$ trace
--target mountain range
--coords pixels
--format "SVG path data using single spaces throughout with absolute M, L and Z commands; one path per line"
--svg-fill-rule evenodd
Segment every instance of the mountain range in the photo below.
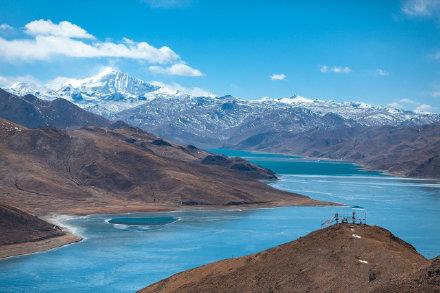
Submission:
M 34 84 L 21 82 L 12 85 L 6 90 L 19 96 L 31 94 L 45 100 L 63 98 L 85 109 L 112 119 L 121 119 L 134 126 L 140 127 L 164 138 L 187 143 L 192 142 L 199 145 L 212 146 L 235 143 L 258 133 L 269 131 L 285 131 L 296 133 L 324 125 L 339 124 L 369 126 L 397 125 L 402 123 L 413 124 L 427 124 L 440 120 L 440 116 L 436 114 L 417 113 L 391 107 L 373 106 L 359 102 L 339 102 L 310 99 L 295 95 L 289 98 L 246 100 L 230 96 L 217 97 L 212 94 L 205 96 L 197 96 L 170 88 L 162 84 L 144 81 L 112 68 L 106 68 L 95 76 L 83 79 L 63 79 L 45 86 L 38 86 Z
M 157 82 L 149 83 L 112 68 L 109 67 L 104 69 L 95 76 L 82 79 L 64 78 L 59 78 L 55 81 L 50 82 L 48 85 L 41 85 L 31 82 L 18 82 L 11 85 L 7 90 L 12 93 L 21 96 L 28 94 L 33 95 L 43 100 L 53 100 L 59 98 L 65 99 L 85 109 L 100 115 L 110 117 L 116 113 L 128 109 L 141 105 L 152 99 L 164 97 L 178 97 L 187 96 L 188 94 Z
M 88 112 L 64 99 L 58 98 L 51 100 L 42 100 L 30 94 L 22 96 L 17 96 L 0 89 L 0 117 L 17 123 L 30 128 L 53 127 L 60 128 L 79 127 L 89 125 L 104 126 L 108 126 L 112 123 L 104 117 Z
M 272 180 L 277 178 L 275 174 L 269 170 L 259 167 L 239 158 L 230 158 L 209 153 L 192 145 L 184 146 L 169 142 L 149 133 L 120 121 L 112 122 L 95 114 L 90 113 L 66 100 L 59 98 L 52 101 L 45 101 L 31 95 L 20 97 L 0 90 L 0 156 L 2 163 L 0 167 L 0 198 L 3 203 L 39 214 L 57 211 L 72 212 L 90 209 L 117 210 L 129 206 L 133 209 L 144 207 L 159 206 L 163 208 L 174 208 L 179 206 L 263 204 L 269 205 L 305 203 L 312 204 L 316 202 L 305 197 L 276 190 L 257 180 L 260 179 Z
M 206 207 L 302 205 L 334 205 L 304 196 L 275 189 L 260 180 L 276 180 L 277 176 L 270 170 L 260 167 L 240 158 L 231 158 L 206 152 L 192 145 L 183 146 L 170 142 L 120 121 L 114 122 L 85 110 L 64 99 L 42 100 L 32 95 L 17 96 L 0 89 L 0 235 L 0 258 L 47 249 L 78 241 L 80 238 L 34 216 L 48 216 L 54 213 L 83 214 L 114 212 L 150 211 L 169 210 L 181 208 Z
M 339 102 L 305 98 L 297 95 L 287 98 L 264 98 L 257 100 L 246 100 L 227 95 L 219 97 L 209 94 L 205 96 L 197 96 L 171 89 L 164 85 L 153 82 L 146 82 L 128 75 L 113 68 L 106 68 L 97 75 L 83 79 L 65 79 L 47 86 L 40 86 L 24 83 L 17 83 L 6 89 L 11 93 L 22 96 L 25 101 L 30 93 L 52 103 L 60 103 L 61 98 L 71 102 L 84 109 L 104 116 L 110 120 L 120 120 L 171 141 L 206 148 L 222 147 L 285 153 L 354 161 L 375 169 L 385 170 L 400 175 L 430 178 L 439 178 L 439 145 L 440 137 L 436 134 L 440 120 L 440 114 L 418 113 L 386 106 L 372 106 L 359 102 Z M 395 135 L 389 133 L 400 133 Z
M 387 171 L 394 174 L 402 176 L 426 178 L 440 178 L 440 122 L 428 124 L 403 124 L 392 126 L 388 125 L 373 127 L 368 127 L 341 125 L 333 125 L 315 128 L 293 135 L 291 133 L 282 131 L 261 133 L 240 142 L 235 148 L 270 152 L 291 153 L 318 158 L 326 158 L 356 162 L 362 164 L 370 169 Z

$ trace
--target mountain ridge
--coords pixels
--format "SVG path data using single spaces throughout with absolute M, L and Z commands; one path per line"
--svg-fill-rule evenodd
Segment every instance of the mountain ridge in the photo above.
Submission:
M 291 242 L 251 255 L 218 261 L 179 273 L 151 285 L 139 291 L 144 293 L 149 292 L 389 292 L 393 285 L 405 280 L 401 288 L 413 288 L 408 292 L 438 292 L 439 288 L 440 273 L 436 272 L 439 262 L 426 260 L 411 245 L 400 239 L 384 228 L 365 225 L 338 224 L 311 233 Z M 414 276 L 419 278 L 413 282 Z M 428 282 L 423 280 L 429 276 Z
M 324 128 L 316 128 L 294 135 L 284 132 L 263 133 L 239 142 L 233 148 L 272 152 L 276 152 L 301 155 L 319 158 L 325 158 L 349 161 L 359 163 L 371 169 L 387 171 L 393 174 L 410 177 L 431 178 L 440 178 L 440 123 L 434 123 L 423 125 L 385 126 L 364 128 L 360 127 L 349 127 L 345 125 L 340 125 Z
M 0 89 L 0 117 L 10 120 L 22 125 L 32 128 L 49 127 L 67 128 L 72 127 L 79 127 L 87 125 L 91 125 L 106 126 L 110 125 L 110 121 L 98 115 L 88 112 L 64 99 L 60 98 L 50 101 L 38 99 L 37 97 L 28 94 L 20 97 Z
M 425 141 L 425 149 L 414 145 L 401 134 L 399 142 L 373 141 L 377 145 L 382 145 L 384 149 L 376 149 L 376 152 L 386 152 L 386 156 L 375 155 L 368 151 L 368 144 L 374 140 L 374 133 L 383 139 L 392 138 L 383 133 L 397 128 L 414 138 L 412 129 L 440 122 L 440 114 L 419 113 L 383 106 L 372 106 L 359 102 L 340 102 L 311 99 L 295 95 L 289 98 L 263 98 L 259 100 L 244 100 L 229 95 L 220 97 L 208 96 L 195 96 L 187 94 L 170 92 L 147 83 L 111 68 L 103 71 L 96 76 L 80 80 L 63 81 L 68 84 L 69 91 L 62 90 L 63 97 L 92 112 L 104 114 L 111 120 L 121 120 L 168 140 L 184 144 L 189 144 L 204 148 L 216 148 L 221 147 L 286 153 L 354 161 L 375 169 L 388 171 L 399 175 L 429 178 L 438 178 L 440 164 L 439 151 L 431 147 L 429 141 L 422 139 L 418 142 Z M 407 156 L 411 149 L 415 150 L 413 159 Z M 363 152 L 355 149 L 363 145 L 367 146 Z M 87 102 L 81 100 L 83 96 L 87 96 Z M 80 94 L 81 99 L 75 97 Z M 430 138 L 435 139 L 431 134 Z
M 97 75 L 82 79 L 76 79 L 62 78 L 55 82 L 50 83 L 50 86 L 40 86 L 29 83 L 15 83 L 7 90 L 18 95 L 33 94 L 44 99 L 54 99 L 58 97 L 64 98 L 84 108 L 96 113 L 111 117 L 122 111 L 128 111 L 137 107 L 148 105 L 153 99 L 162 99 L 170 105 L 177 102 L 175 98 L 183 100 L 187 106 L 193 104 L 200 106 L 204 104 L 202 98 L 216 104 L 211 114 L 216 111 L 227 110 L 231 111 L 237 106 L 241 106 L 247 110 L 251 110 L 255 114 L 263 112 L 283 109 L 300 108 L 308 109 L 318 114 L 335 113 L 346 119 L 352 119 L 363 125 L 371 126 L 384 125 L 394 125 L 406 121 L 414 120 L 418 123 L 429 123 L 439 119 L 438 115 L 431 115 L 403 110 L 391 107 L 373 106 L 360 102 L 340 102 L 311 99 L 295 95 L 285 98 L 262 98 L 258 100 L 243 100 L 229 95 L 221 97 L 209 93 L 205 96 L 197 96 L 177 90 L 172 90 L 165 85 L 154 82 L 147 82 L 131 76 L 116 69 L 108 67 L 100 71 Z M 179 107 L 184 109 L 183 104 L 179 102 Z M 166 110 L 165 106 L 160 109 Z
M 207 206 L 298 205 L 325 204 L 303 196 L 276 190 L 258 179 L 275 179 L 274 174 L 257 166 L 241 161 L 225 158 L 228 164 L 224 165 L 206 164 L 202 160 L 210 154 L 194 147 L 186 147 L 164 142 L 157 137 L 121 123 L 109 128 L 90 126 L 68 131 L 53 128 L 31 129 L 0 119 L 0 151 L 2 162 L 0 169 L 0 200 L 4 203 L 39 215 L 53 212 L 78 213 L 121 211 L 131 211 L 141 209 L 175 209 L 180 207 Z

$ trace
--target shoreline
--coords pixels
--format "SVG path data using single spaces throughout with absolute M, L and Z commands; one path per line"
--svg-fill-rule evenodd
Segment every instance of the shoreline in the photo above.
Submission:
M 63 230 L 65 234 L 61 236 L 49 238 L 37 241 L 12 244 L 5 245 L 1 246 L 0 255 L 0 261 L 11 258 L 16 257 L 28 255 L 36 253 L 44 252 L 82 241 L 84 239 L 80 237 L 67 231 Z
M 267 151 L 240 149 L 231 149 L 238 151 L 245 151 L 257 153 L 262 154 L 274 154 L 288 156 L 304 158 L 304 159 L 317 160 L 346 163 L 354 164 L 359 166 L 361 170 L 367 171 L 371 171 L 380 173 L 386 176 L 398 177 L 408 179 L 423 180 L 427 180 L 440 181 L 440 177 L 412 177 L 407 175 L 403 172 L 391 172 L 387 170 L 383 169 L 378 169 L 366 163 L 359 161 L 352 161 L 344 159 L 340 159 L 325 157 L 317 157 L 304 155 L 291 152 L 283 152 L 277 151 L 273 152 L 271 151 Z
M 45 252 L 79 242 L 86 239 L 79 231 L 76 227 L 64 223 L 65 220 L 76 218 L 80 218 L 81 216 L 66 215 L 58 214 L 54 214 L 43 217 L 39 217 L 43 220 L 60 227 L 65 234 L 60 236 L 47 238 L 35 241 L 18 243 L 11 244 L 0 246 L 0 261 L 6 259 L 38 253 Z
M 96 215 L 113 214 L 125 214 L 147 212 L 157 213 L 159 212 L 196 211 L 214 211 L 223 210 L 227 211 L 232 209 L 246 210 L 294 206 L 303 207 L 319 207 L 346 206 L 339 203 L 325 202 L 308 198 L 304 199 L 310 203 L 305 204 L 300 201 L 296 203 L 282 202 L 259 204 L 254 204 L 223 206 L 206 205 L 181 207 L 183 206 L 168 207 L 160 206 L 147 206 L 143 208 L 136 208 L 134 209 L 129 207 L 112 209 L 102 208 L 89 209 L 88 211 L 78 211 L 74 210 L 64 213 L 51 213 L 40 217 L 40 218 L 61 228 L 65 234 L 61 236 L 53 237 L 36 241 L 11 244 L 0 246 L 0 261 L 5 259 L 37 253 L 49 251 L 53 249 L 59 248 L 85 240 L 86 238 L 77 227 L 66 224 L 65 221 L 75 218 L 79 218 Z

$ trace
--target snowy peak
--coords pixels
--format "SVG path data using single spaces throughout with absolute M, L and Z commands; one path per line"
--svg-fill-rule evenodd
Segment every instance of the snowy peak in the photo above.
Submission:
M 294 95 L 294 96 L 286 98 L 283 98 L 277 99 L 278 102 L 287 104 L 292 105 L 313 105 L 317 103 L 315 102 L 319 100 L 313 100 L 300 96 Z
M 113 67 L 106 67 L 97 74 L 83 79 L 63 78 L 58 78 L 44 86 L 28 82 L 15 83 L 9 88 L 10 92 L 19 95 L 32 94 L 42 99 L 50 100 L 58 98 L 64 98 L 85 109 L 109 118 L 117 116 L 121 112 L 143 106 L 145 110 L 139 109 L 137 121 L 141 121 L 152 112 L 170 115 L 171 118 L 154 117 L 159 121 L 163 119 L 178 119 L 182 121 L 188 121 L 199 115 L 200 121 L 196 126 L 202 129 L 225 124 L 229 127 L 235 127 L 250 117 L 271 113 L 274 115 L 283 116 L 288 122 L 290 114 L 302 112 L 322 116 L 332 113 L 365 126 L 394 125 L 409 121 L 422 124 L 440 120 L 438 115 L 429 115 L 383 106 L 373 106 L 360 102 L 338 102 L 331 100 L 312 99 L 297 95 L 280 98 L 272 98 L 268 97 L 251 101 L 229 96 L 217 97 L 213 94 L 197 87 L 185 88 L 175 83 L 167 84 L 159 82 L 147 82 L 127 74 Z M 206 117 L 213 117 L 212 125 L 205 125 Z
M 19 96 L 23 96 L 29 94 L 31 94 L 39 98 L 47 100 L 51 100 L 59 97 L 59 95 L 54 91 L 44 86 L 38 85 L 36 83 L 30 82 L 17 82 L 13 84 L 7 89 L 7 90 L 12 93 Z
M 62 86 L 65 87 L 69 86 L 89 95 L 94 95 L 104 97 L 108 95 L 112 95 L 117 93 L 133 97 L 140 96 L 144 96 L 148 93 L 159 89 L 158 87 L 137 78 L 128 75 L 112 67 L 107 67 L 96 75 L 85 79 L 67 79 Z

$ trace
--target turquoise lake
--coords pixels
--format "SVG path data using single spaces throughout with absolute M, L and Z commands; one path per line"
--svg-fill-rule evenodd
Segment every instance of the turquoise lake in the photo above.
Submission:
M 178 272 L 217 260 L 249 254 L 295 239 L 319 228 L 322 221 L 329 218 L 336 212 L 347 214 L 351 212 L 351 207 L 282 207 L 244 210 L 235 207 L 228 210 L 188 211 L 153 213 L 138 213 L 118 215 L 95 215 L 77 218 L 64 218 L 63 222 L 85 238 L 82 242 L 46 252 L 12 258 L 0 261 L 0 292 L 131 292 Z M 271 169 L 280 174 L 280 180 L 272 183 L 274 187 L 300 193 L 318 199 L 343 203 L 350 206 L 361 206 L 367 210 L 367 223 L 383 226 L 416 247 L 419 252 L 431 259 L 440 254 L 440 181 L 422 180 L 392 177 L 376 172 L 365 171 L 355 164 L 327 161 L 319 161 L 292 156 L 224 150 L 214 151 L 234 156 L 239 156 Z

